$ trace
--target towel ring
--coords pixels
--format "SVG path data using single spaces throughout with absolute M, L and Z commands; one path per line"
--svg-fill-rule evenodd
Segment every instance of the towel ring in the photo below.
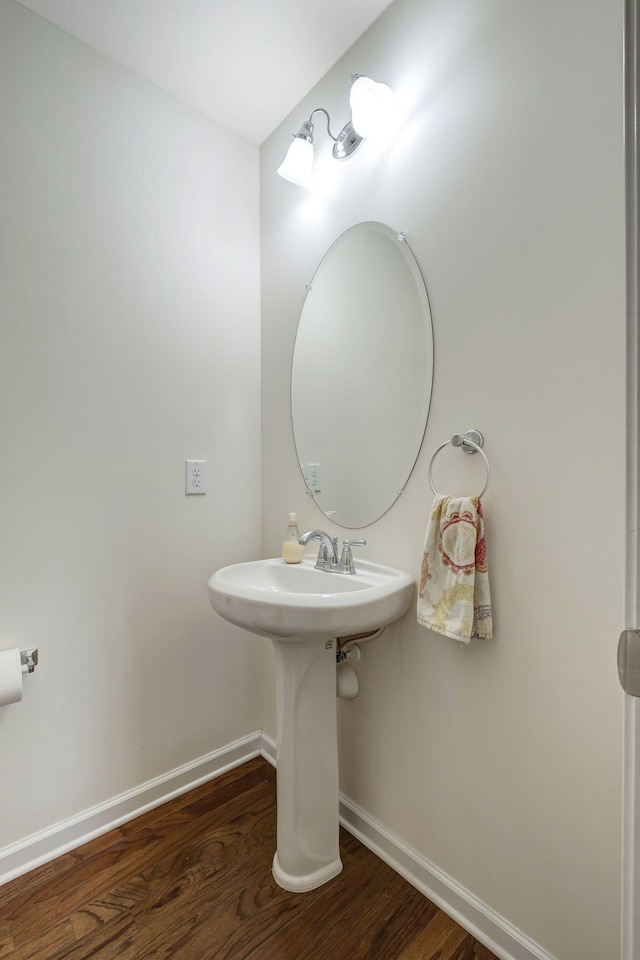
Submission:
M 487 472 L 487 476 L 485 484 L 478 496 L 479 499 L 483 497 L 490 484 L 491 476 L 491 468 L 487 457 L 482 448 L 484 441 L 484 437 L 480 431 L 471 429 L 462 434 L 454 434 L 452 438 L 441 444 L 435 451 L 431 459 L 428 474 L 428 481 L 433 492 L 436 496 L 440 495 L 433 482 L 433 467 L 436 456 L 447 446 L 451 445 L 457 447 L 462 447 L 463 452 L 470 454 L 479 453 L 483 458 Z

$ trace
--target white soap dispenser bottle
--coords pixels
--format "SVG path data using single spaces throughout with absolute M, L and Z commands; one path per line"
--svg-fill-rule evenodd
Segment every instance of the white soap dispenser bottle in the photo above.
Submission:
M 304 546 L 299 544 L 300 532 L 297 523 L 297 514 L 293 511 L 289 516 L 288 526 L 285 538 L 282 544 L 282 557 L 288 563 L 300 563 L 304 555 Z

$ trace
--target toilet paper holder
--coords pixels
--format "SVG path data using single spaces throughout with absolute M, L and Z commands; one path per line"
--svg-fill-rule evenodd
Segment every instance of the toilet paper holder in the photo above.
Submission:
M 38 648 L 20 651 L 22 673 L 33 673 L 38 663 Z

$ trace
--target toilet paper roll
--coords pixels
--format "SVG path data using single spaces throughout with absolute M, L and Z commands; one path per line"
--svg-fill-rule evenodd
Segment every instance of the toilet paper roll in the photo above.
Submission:
M 358 695 L 359 689 L 359 684 L 357 675 L 353 669 L 349 664 L 343 662 L 338 665 L 336 672 L 337 695 L 342 698 L 349 699 L 353 699 Z
M 22 701 L 22 677 L 21 656 L 19 648 L 11 648 L 0 651 L 0 707 Z

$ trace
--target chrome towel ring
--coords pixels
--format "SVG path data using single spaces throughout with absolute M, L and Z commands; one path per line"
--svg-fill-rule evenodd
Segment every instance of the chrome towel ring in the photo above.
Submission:
M 479 430 L 471 429 L 462 434 L 454 434 L 452 438 L 441 444 L 435 451 L 431 459 L 428 475 L 428 481 L 433 492 L 436 496 L 440 495 L 433 482 L 433 467 L 436 456 L 447 446 L 461 447 L 463 451 L 468 454 L 472 454 L 479 453 L 484 461 L 487 473 L 486 482 L 477 498 L 482 498 L 489 486 L 491 478 L 491 468 L 487 457 L 482 448 L 484 444 L 484 439 L 483 435 Z

